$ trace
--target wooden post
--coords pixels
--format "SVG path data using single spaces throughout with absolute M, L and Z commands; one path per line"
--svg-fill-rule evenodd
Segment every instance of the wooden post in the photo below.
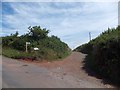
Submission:
M 26 52 L 28 52 L 28 44 L 30 44 L 30 42 L 26 42 Z
M 27 41 L 26 44 L 26 52 L 28 52 L 27 47 Z

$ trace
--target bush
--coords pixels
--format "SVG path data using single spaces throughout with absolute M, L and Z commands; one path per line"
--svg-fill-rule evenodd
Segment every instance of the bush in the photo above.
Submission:
M 68 45 L 63 42 L 56 36 L 52 35 L 53 36 L 48 36 L 49 30 L 46 30 L 44 27 L 43 29 L 39 26 L 35 26 L 33 27 L 29 27 L 29 32 L 23 35 L 19 36 L 18 37 L 18 32 L 14 33 L 16 34 L 10 34 L 12 35 L 3 37 L 3 42 L 2 42 L 4 50 L 5 48 L 4 53 L 3 51 L 4 55 L 5 55 L 12 58 L 24 58 L 24 57 L 26 58 L 31 56 L 33 58 L 42 60 L 40 59 L 47 59 L 51 60 L 54 59 L 59 59 L 64 58 L 64 57 L 69 55 L 71 50 L 69 49 Z M 30 45 L 28 45 L 28 49 L 29 53 L 25 53 L 26 42 L 30 42 Z M 39 49 L 39 51 L 35 51 L 32 49 L 36 47 L 40 48 Z M 6 48 L 7 48 L 9 49 L 5 49 Z M 13 48 L 13 52 L 12 50 Z
M 119 84 L 120 84 L 120 77 L 119 79 L 120 73 L 120 68 L 119 70 L 120 62 L 120 55 L 119 57 L 120 49 L 120 26 L 116 27 L 118 28 L 109 29 L 108 27 L 108 30 L 104 32 L 96 38 L 91 41 L 90 42 L 79 47 L 74 50 L 79 51 L 87 53 L 89 55 L 86 58 L 86 65 L 102 77 L 109 79 L 114 83 Z
M 2 53 L 2 44 L 0 44 L 0 56 Z

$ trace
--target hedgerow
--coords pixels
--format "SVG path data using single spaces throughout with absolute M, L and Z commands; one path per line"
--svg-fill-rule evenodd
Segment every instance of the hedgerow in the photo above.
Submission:
M 12 58 L 34 58 L 39 60 L 44 59 L 52 60 L 55 59 L 60 59 L 65 57 L 70 54 L 70 50 L 71 51 L 67 44 L 63 42 L 56 36 L 52 35 L 53 36 L 48 36 L 49 30 L 48 30 L 45 28 L 42 29 L 40 26 L 35 26 L 33 27 L 29 27 L 29 32 L 23 35 L 19 36 L 18 37 L 19 33 L 17 32 L 14 34 L 12 34 L 9 36 L 2 37 L 2 43 L 3 51 L 3 55 L 5 55 Z M 30 45 L 28 45 L 28 52 L 25 52 L 26 48 L 26 42 L 30 42 Z M 38 51 L 34 51 L 35 46 L 36 47 L 40 49 Z
M 120 50 L 120 26 L 116 27 L 118 28 L 111 28 L 113 29 L 108 28 L 108 30 L 107 30 L 101 34 L 96 38 L 87 43 L 76 48 L 75 51 L 78 51 L 88 54 L 86 60 L 86 64 L 90 69 L 94 71 L 99 75 L 102 77 L 106 78 L 112 81 L 113 83 L 118 84 L 120 85 L 120 68 L 119 70 L 120 66 L 120 54 L 119 56 Z

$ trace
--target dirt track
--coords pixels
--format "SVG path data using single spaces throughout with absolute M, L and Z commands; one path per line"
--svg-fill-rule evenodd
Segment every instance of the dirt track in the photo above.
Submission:
M 73 52 L 70 56 L 61 61 L 48 62 L 44 62 L 38 63 L 39 62 L 22 61 L 14 60 L 4 57 L 3 58 L 3 87 L 7 87 L 22 88 L 59 88 L 109 88 L 113 86 L 107 85 L 109 84 L 105 85 L 102 82 L 101 84 L 101 80 L 96 78 L 92 76 L 90 76 L 82 69 L 83 65 L 83 61 L 85 57 L 85 55 L 81 53 L 77 52 Z

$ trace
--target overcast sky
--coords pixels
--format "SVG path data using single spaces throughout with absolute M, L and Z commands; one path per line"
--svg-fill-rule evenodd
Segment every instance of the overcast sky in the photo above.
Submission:
M 43 28 L 46 28 L 50 30 L 49 36 L 50 35 L 54 35 L 58 36 L 61 40 L 67 43 L 72 49 L 84 43 L 88 42 L 89 38 L 88 37 L 88 33 L 91 32 L 92 38 L 94 38 L 100 34 L 101 32 L 105 30 L 109 27 L 116 27 L 118 24 L 118 3 L 116 2 L 2 2 L 2 21 L 0 21 L 1 24 L 2 22 L 2 32 L 0 36 L 10 35 L 12 33 L 16 33 L 14 32 L 18 31 L 20 35 L 21 35 L 27 32 L 28 30 L 27 28 L 30 26 L 39 25 Z M 1 25 L 0 27 L 1 29 Z

